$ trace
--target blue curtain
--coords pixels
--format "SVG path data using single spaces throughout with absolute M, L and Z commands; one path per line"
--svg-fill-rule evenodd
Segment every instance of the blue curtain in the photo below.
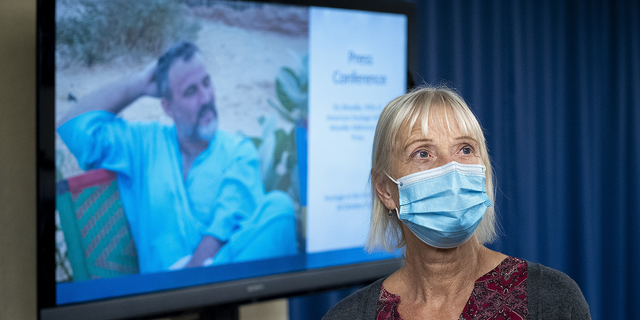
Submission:
M 428 1 L 420 7 L 423 39 L 420 70 L 425 81 L 431 83 L 446 79 L 466 98 L 484 126 L 497 177 L 498 194 L 496 206 L 504 232 L 502 238 L 491 247 L 501 252 L 539 262 L 566 272 L 581 286 L 595 319 L 634 319 L 632 308 L 639 298 L 640 279 L 634 273 L 640 265 L 640 209 L 632 202 L 640 200 L 640 6 L 639 1 Z
M 589 304 L 594 319 L 637 319 L 633 308 L 640 298 L 640 211 L 640 1 L 569 0 L 503 1 L 432 0 L 418 2 L 419 34 L 419 61 L 416 83 L 436 84 L 444 81 L 457 89 L 470 105 L 484 127 L 496 175 L 498 188 L 496 208 L 503 231 L 499 240 L 489 247 L 504 253 L 547 265 L 567 273 L 579 284 Z M 300 312 L 291 314 L 291 319 L 307 319 L 309 315 Z

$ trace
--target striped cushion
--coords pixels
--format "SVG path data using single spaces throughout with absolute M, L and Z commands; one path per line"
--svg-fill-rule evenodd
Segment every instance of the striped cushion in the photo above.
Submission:
M 67 245 L 69 260 L 73 270 L 74 281 L 111 277 L 139 273 L 136 249 L 132 238 L 119 194 L 115 173 L 99 168 L 57 183 L 57 207 L 59 211 L 61 225 Z

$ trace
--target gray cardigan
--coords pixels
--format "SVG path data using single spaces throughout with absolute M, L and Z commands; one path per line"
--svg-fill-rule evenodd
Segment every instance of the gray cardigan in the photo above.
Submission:
M 527 292 L 529 315 L 530 319 L 591 319 L 588 305 L 578 285 L 564 273 L 537 263 L 527 262 L 528 267 L 527 284 Z M 348 319 L 375 320 L 377 304 L 382 283 L 386 278 L 382 278 L 342 300 L 324 316 L 322 320 L 337 320 Z

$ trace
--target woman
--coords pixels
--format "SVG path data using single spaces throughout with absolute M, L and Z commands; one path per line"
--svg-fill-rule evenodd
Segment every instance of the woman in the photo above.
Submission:
M 566 275 L 557 270 L 492 251 L 483 245 L 495 239 L 494 191 L 491 166 L 483 133 L 477 120 L 461 97 L 447 88 L 421 88 L 399 97 L 390 102 L 381 113 L 374 138 L 371 176 L 373 208 L 368 246 L 370 251 L 379 245 L 388 250 L 404 246 L 406 258 L 405 266 L 395 272 L 346 298 L 333 308 L 323 319 L 405 319 L 591 319 L 588 306 L 578 286 Z

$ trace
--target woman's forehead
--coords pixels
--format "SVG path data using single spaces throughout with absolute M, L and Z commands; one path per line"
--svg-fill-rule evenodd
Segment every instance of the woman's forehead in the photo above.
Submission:
M 400 128 L 398 139 L 404 141 L 415 137 L 429 138 L 433 135 L 444 135 L 454 137 L 465 135 L 467 136 L 471 135 L 468 128 L 456 114 L 451 107 L 433 106 L 427 111 L 416 112 L 403 122 Z

